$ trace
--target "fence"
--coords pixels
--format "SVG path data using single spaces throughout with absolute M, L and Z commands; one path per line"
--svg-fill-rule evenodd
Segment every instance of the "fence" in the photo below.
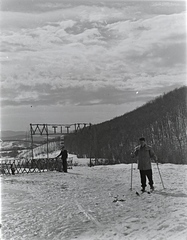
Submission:
M 31 173 L 39 172 L 54 171 L 62 171 L 62 160 L 60 159 L 48 158 L 44 158 L 40 159 L 23 159 L 5 160 L 1 160 L 0 165 L 0 174 L 4 175 L 8 174 L 12 174 Z M 68 167 L 68 169 L 72 169 L 73 163 L 73 157 L 71 157 L 67 159 Z

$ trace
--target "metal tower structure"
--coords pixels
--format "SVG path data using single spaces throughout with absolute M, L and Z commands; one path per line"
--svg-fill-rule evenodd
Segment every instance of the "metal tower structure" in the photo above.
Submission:
M 87 127 L 91 127 L 91 123 L 83 123 L 65 124 L 32 124 L 31 122 L 30 126 L 31 142 L 32 158 L 32 160 L 34 155 L 33 152 L 34 140 L 34 136 L 38 135 L 42 136 L 42 135 L 46 136 L 47 140 L 47 158 L 49 158 L 49 150 L 48 146 L 49 140 L 49 136 L 61 136 L 61 143 L 63 143 L 64 136 L 71 133 L 75 133 L 78 131 Z

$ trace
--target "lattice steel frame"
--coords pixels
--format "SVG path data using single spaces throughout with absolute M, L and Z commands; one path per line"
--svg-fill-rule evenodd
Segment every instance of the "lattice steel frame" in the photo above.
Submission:
M 50 135 L 57 136 L 63 136 L 71 133 L 76 132 L 82 129 L 87 127 L 91 127 L 91 123 L 83 123 L 65 124 L 32 124 L 31 122 L 30 126 L 31 142 L 32 158 L 32 160 L 34 155 L 33 152 L 34 140 L 33 136 L 36 135 L 44 135 L 47 137 L 47 160 L 49 157 L 49 153 L 48 144 L 49 138 L 48 138 Z

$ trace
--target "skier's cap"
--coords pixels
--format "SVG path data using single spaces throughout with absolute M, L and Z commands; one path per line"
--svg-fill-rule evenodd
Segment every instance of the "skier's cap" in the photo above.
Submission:
M 143 137 L 139 138 L 139 141 L 145 141 L 145 139 L 146 138 Z

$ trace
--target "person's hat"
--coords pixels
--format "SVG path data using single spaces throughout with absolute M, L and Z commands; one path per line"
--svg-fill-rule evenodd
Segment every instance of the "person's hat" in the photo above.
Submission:
M 145 141 L 145 139 L 146 138 L 143 137 L 139 138 L 139 141 Z

